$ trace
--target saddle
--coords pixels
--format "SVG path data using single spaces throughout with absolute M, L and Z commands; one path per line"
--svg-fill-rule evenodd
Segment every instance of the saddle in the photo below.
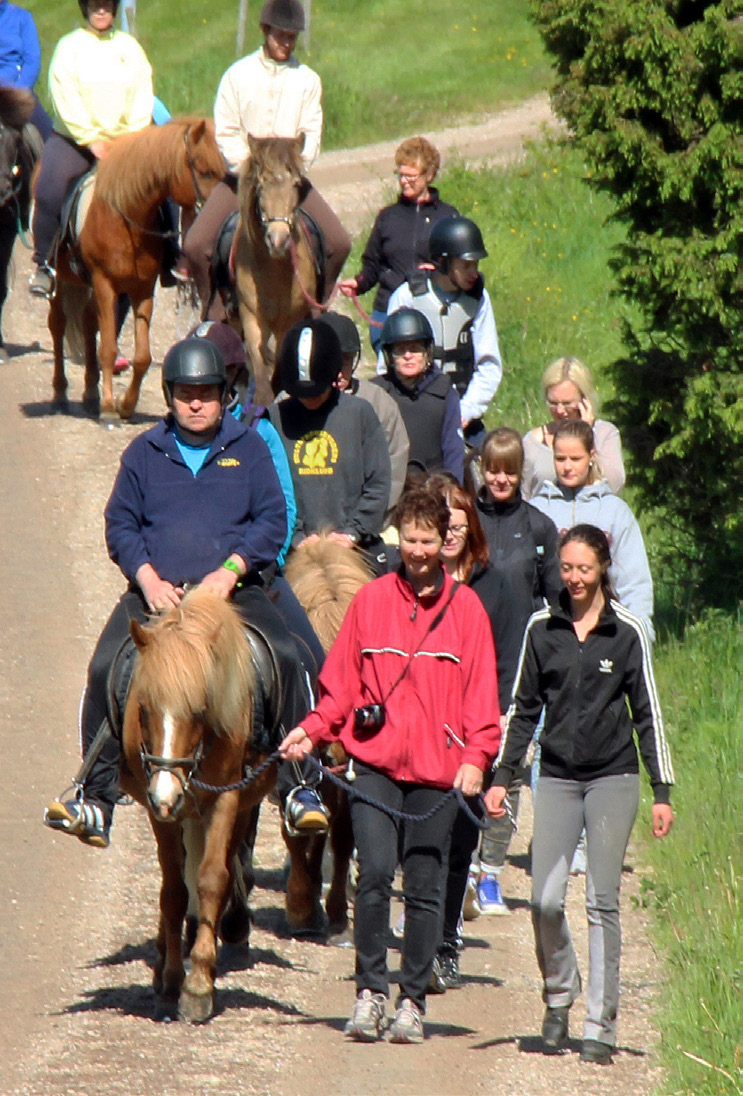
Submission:
M 235 261 L 234 256 L 236 232 L 240 213 L 236 209 L 226 217 L 219 229 L 210 264 L 211 285 L 213 293 L 221 293 L 225 301 L 228 312 L 236 314 L 238 310 L 235 283 Z M 327 255 L 324 236 L 316 222 L 303 208 L 299 206 L 297 224 L 308 243 L 313 260 L 317 285 L 316 298 L 323 301 L 325 293 L 325 272 Z
M 69 248 L 69 259 L 71 270 L 87 284 L 90 280 L 89 273 L 84 265 L 77 246 L 93 196 L 94 190 L 96 168 L 94 166 L 76 181 L 67 195 L 62 207 L 57 249 L 64 244 Z

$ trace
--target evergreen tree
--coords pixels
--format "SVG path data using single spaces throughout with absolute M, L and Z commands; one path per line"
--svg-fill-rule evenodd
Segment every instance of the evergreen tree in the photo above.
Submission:
M 637 503 L 660 527 L 661 554 L 679 584 L 690 586 L 694 601 L 728 605 L 740 596 L 743 524 L 740 493 L 743 422 L 740 255 L 742 166 L 740 116 L 743 86 L 740 65 L 743 24 L 739 0 L 532 0 L 536 21 L 556 62 L 555 111 L 564 118 L 591 168 L 592 184 L 614 196 L 617 217 L 627 225 L 626 242 L 616 249 L 612 263 L 619 291 L 636 306 L 625 330 L 626 357 L 611 366 L 617 394 L 611 411 L 634 458 L 631 477 Z

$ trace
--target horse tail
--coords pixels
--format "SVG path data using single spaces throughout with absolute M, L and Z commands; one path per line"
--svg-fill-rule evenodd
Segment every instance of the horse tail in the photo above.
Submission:
M 355 595 L 372 577 L 371 572 L 357 551 L 338 544 L 321 537 L 319 541 L 311 543 L 292 553 L 285 569 L 286 577 L 303 607 L 326 653 L 334 642 L 349 606 Z
M 62 306 L 66 321 L 65 333 L 66 349 L 66 356 L 71 360 L 79 364 L 85 364 L 86 356 L 83 323 L 83 313 L 90 300 L 91 290 L 87 286 L 71 284 L 60 280 L 57 290 Z

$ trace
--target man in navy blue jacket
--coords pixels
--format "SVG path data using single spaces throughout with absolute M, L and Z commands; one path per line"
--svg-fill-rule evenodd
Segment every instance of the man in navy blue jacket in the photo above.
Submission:
M 122 454 L 120 469 L 105 511 L 107 550 L 130 583 L 103 631 L 90 664 L 81 717 L 82 743 L 86 754 L 107 716 L 107 678 L 112 662 L 128 633 L 131 619 L 144 621 L 149 614 L 178 605 L 188 585 L 198 583 L 235 602 L 240 611 L 270 637 L 281 666 L 286 692 L 283 721 L 288 728 L 306 713 L 307 699 L 296 651 L 284 624 L 263 591 L 260 572 L 277 559 L 287 533 L 284 497 L 268 448 L 258 433 L 224 413 L 226 370 L 220 351 L 209 340 L 192 338 L 176 344 L 165 358 L 162 383 L 170 411 L 163 421 L 136 438 Z M 107 740 L 76 799 L 64 803 L 55 800 L 45 812 L 45 823 L 97 847 L 107 847 L 113 809 L 118 793 L 120 742 L 112 737 Z

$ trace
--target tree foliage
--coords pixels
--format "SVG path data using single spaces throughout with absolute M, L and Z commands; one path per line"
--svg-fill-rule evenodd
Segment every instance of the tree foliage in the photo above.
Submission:
M 692 585 L 697 598 L 722 605 L 740 596 L 743 520 L 740 497 L 743 420 L 740 257 L 742 168 L 740 114 L 743 85 L 740 66 L 743 22 L 737 0 L 533 0 L 534 15 L 557 68 L 553 102 L 591 166 L 591 184 L 613 195 L 617 217 L 627 225 L 627 239 L 615 249 L 612 262 L 618 290 L 636 306 L 623 334 L 628 355 L 611 366 L 617 394 L 611 411 L 634 458 L 631 479 L 638 504 L 662 526 L 662 552 L 679 582 Z

